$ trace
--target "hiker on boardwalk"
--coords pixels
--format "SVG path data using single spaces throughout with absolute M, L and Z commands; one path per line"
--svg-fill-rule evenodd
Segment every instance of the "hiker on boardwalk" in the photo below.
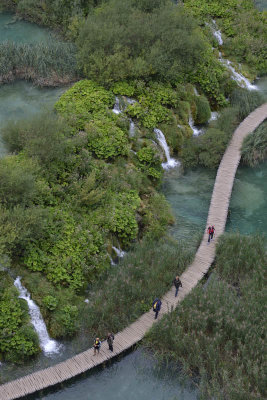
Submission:
M 98 353 L 99 355 L 99 351 L 101 346 L 101 342 L 99 338 L 96 338 L 94 342 L 94 357 L 96 354 L 96 350 Z
M 109 348 L 109 350 L 113 352 L 113 345 L 114 337 L 113 333 L 108 333 L 107 337 L 107 341 Z
M 212 236 L 212 228 L 210 225 L 207 229 L 207 232 L 209 236 L 208 237 L 208 244 L 212 238 L 213 234 Z
M 211 231 L 211 239 L 213 239 L 213 237 L 215 234 L 215 228 L 212 224 Z
M 157 298 L 153 301 L 152 308 L 155 313 L 155 320 L 156 318 L 157 320 L 158 314 L 161 308 L 161 304 L 162 304 L 160 299 L 158 298 Z
M 180 285 L 182 288 L 182 284 L 180 279 L 178 275 L 174 278 L 173 283 L 175 287 L 175 297 L 177 297 Z

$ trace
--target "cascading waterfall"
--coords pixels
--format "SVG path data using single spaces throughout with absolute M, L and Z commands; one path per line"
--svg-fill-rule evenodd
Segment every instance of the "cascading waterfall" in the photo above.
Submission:
M 129 132 L 130 137 L 133 137 L 135 134 L 135 125 L 132 119 L 130 119 L 130 123 Z
M 114 107 L 112 110 L 115 114 L 119 114 L 123 112 L 122 111 L 120 107 L 120 104 L 119 99 L 116 95 Z
M 122 251 L 119 247 L 119 249 L 114 246 L 112 246 L 112 248 L 115 252 L 119 258 L 123 258 L 125 256 L 126 252 Z
M 245 89 L 252 90 L 258 90 L 257 86 L 253 85 L 245 76 L 240 73 L 236 71 L 232 64 L 228 59 L 224 59 L 222 56 L 221 52 L 219 52 L 219 58 L 220 62 L 224 65 L 230 70 L 232 75 L 232 79 L 236 81 L 240 87 L 247 88 Z M 217 29 L 217 25 L 215 20 L 212 20 L 213 24 L 211 27 L 212 32 L 217 41 L 220 46 L 223 45 L 223 41 L 221 31 Z
M 167 161 L 168 162 L 162 163 L 162 167 L 165 169 L 169 169 L 179 165 L 180 164 L 179 161 L 176 160 L 170 157 L 169 147 L 168 146 L 165 137 L 163 133 L 160 129 L 155 128 L 154 131 L 156 134 L 157 139 L 161 147 L 164 151 Z
M 40 312 L 39 308 L 30 297 L 30 295 L 26 288 L 22 286 L 21 281 L 21 277 L 17 277 L 14 282 L 14 286 L 18 289 L 19 293 L 19 298 L 26 300 L 29 308 L 29 314 L 31 318 L 31 322 L 38 335 L 40 343 L 41 348 L 46 355 L 51 355 L 59 352 L 62 347 L 59 343 L 54 340 L 50 339 L 45 323 Z
M 188 120 L 189 125 L 193 132 L 194 137 L 195 136 L 199 136 L 202 132 L 202 129 L 197 128 L 194 124 L 194 121 L 192 116 L 190 112 L 189 118 L 189 122 Z
M 217 30 L 217 25 L 215 20 L 214 19 L 212 20 L 213 24 L 212 31 L 214 36 L 218 42 L 218 43 L 220 46 L 223 45 L 222 33 L 221 32 L 218 28 Z

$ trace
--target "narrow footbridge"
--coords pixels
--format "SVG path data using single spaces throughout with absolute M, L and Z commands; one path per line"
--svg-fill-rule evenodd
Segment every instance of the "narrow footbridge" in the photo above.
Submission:
M 192 263 L 181 276 L 183 287 L 180 289 L 178 297 L 174 298 L 174 289 L 169 290 L 162 299 L 162 306 L 159 319 L 177 305 L 197 284 L 210 267 L 215 257 L 215 244 L 219 237 L 224 231 L 232 189 L 237 168 L 241 157 L 240 150 L 244 138 L 267 118 L 267 102 L 249 115 L 238 127 L 235 131 L 218 169 L 210 205 L 207 221 L 207 225 L 215 225 L 216 231 L 216 239 L 207 246 L 207 234 L 204 233 L 203 238 Z M 151 311 L 144 314 L 136 321 L 122 331 L 117 333 L 114 344 L 114 353 L 109 352 L 108 347 L 106 342 L 102 343 L 100 354 L 94 357 L 92 348 L 54 366 L 38 371 L 26 376 L 7 383 L 0 386 L 0 400 L 8 400 L 17 399 L 57 384 L 79 375 L 99 365 L 130 348 L 135 344 L 140 341 L 155 322 L 153 312 Z

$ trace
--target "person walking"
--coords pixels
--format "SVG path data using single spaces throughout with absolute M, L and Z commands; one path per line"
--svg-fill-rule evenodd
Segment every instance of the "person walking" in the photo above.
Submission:
M 175 287 L 175 297 L 177 297 L 180 285 L 182 288 L 182 284 L 180 279 L 178 275 L 174 278 L 173 283 Z
M 161 308 L 161 304 L 162 304 L 160 299 L 158 298 L 157 298 L 153 301 L 152 306 L 152 308 L 155 313 L 155 319 L 157 319 L 158 315 L 159 312 Z
M 212 238 L 212 228 L 210 225 L 207 230 L 208 236 L 209 234 L 208 239 L 208 244 Z
M 215 228 L 212 224 L 211 231 L 211 239 L 212 241 L 214 234 L 215 236 Z
M 96 354 L 96 350 L 99 355 L 99 351 L 101 346 L 101 342 L 99 338 L 96 338 L 94 342 L 94 355 L 93 353 L 94 357 Z
M 113 333 L 108 333 L 107 337 L 107 341 L 109 348 L 110 351 L 113 352 L 113 345 L 114 337 Z

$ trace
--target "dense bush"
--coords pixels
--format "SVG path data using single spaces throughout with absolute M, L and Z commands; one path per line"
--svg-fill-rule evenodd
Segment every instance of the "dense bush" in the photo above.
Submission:
M 243 143 L 242 148 L 242 160 L 250 166 L 254 166 L 265 160 L 267 157 L 267 123 L 265 122 L 257 128 L 253 134 L 246 137 Z
M 263 315 L 262 308 L 266 297 L 265 290 L 266 281 L 264 277 L 264 268 L 266 271 L 266 258 L 264 238 L 257 236 L 243 237 L 238 234 L 226 234 L 219 242 L 215 264 L 216 270 L 205 285 L 197 287 L 182 303 L 175 311 L 167 315 L 156 325 L 152 329 L 147 338 L 147 343 L 165 359 L 181 363 L 187 372 L 199 374 L 199 385 L 203 399 L 211 398 L 222 399 L 263 399 L 265 389 L 264 358 L 263 345 L 265 337 L 266 316 Z
M 224 36 L 224 43 L 223 48 L 227 56 L 230 56 L 238 62 L 242 62 L 248 64 L 251 71 L 255 74 L 265 74 L 267 69 L 266 59 L 267 61 L 266 46 L 267 33 L 266 26 L 266 14 L 257 11 L 253 0 L 233 0 L 225 1 L 215 0 L 211 1 L 207 0 L 184 0 L 184 5 L 187 11 L 199 19 L 201 23 L 207 22 L 211 23 L 211 19 L 216 18 L 219 28 L 221 28 Z

